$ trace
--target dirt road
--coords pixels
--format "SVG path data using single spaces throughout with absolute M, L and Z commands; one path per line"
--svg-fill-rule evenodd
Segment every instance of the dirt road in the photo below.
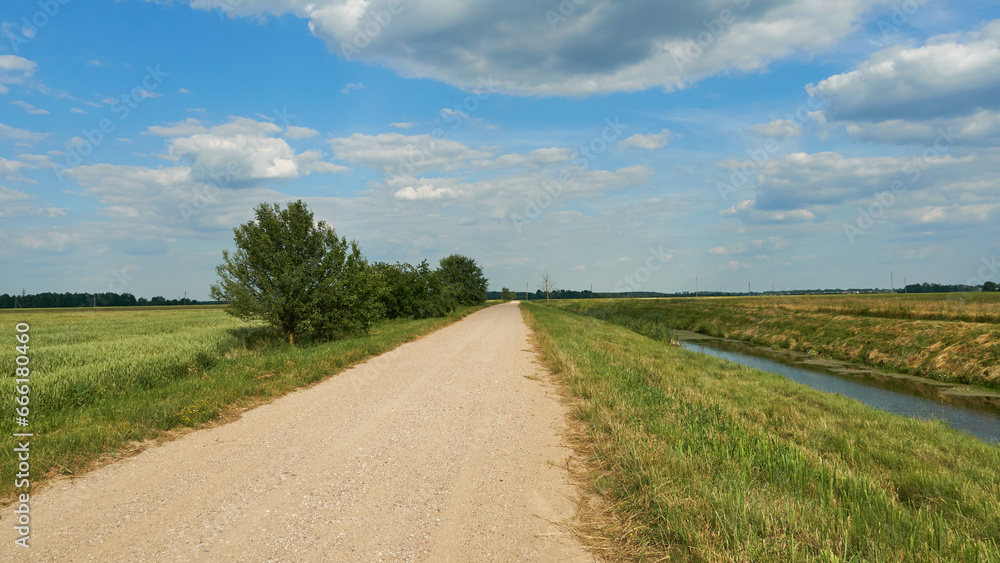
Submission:
M 573 517 L 575 492 L 561 466 L 571 451 L 560 445 L 564 411 L 529 350 L 528 332 L 515 303 L 484 309 L 451 326 L 353 368 L 322 383 L 253 410 L 231 424 L 200 431 L 32 495 L 31 549 L 14 546 L 12 505 L 0 511 L 3 541 L 0 560 L 58 561 L 593 561 L 572 538 L 553 523 Z

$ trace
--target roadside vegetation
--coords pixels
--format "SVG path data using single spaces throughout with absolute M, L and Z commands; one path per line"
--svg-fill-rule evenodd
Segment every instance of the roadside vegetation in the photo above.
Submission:
M 768 296 L 744 298 L 677 298 L 634 300 L 584 300 L 553 303 L 590 316 L 624 319 L 633 324 L 692 331 L 718 337 L 740 340 L 774 348 L 794 350 L 814 355 L 863 364 L 876 368 L 953 383 L 965 383 L 1000 389 L 1000 293 L 952 293 L 948 294 L 827 296 Z
M 545 360 L 562 381 L 586 434 L 580 445 L 594 469 L 585 476 L 600 502 L 586 503 L 581 533 L 609 560 L 796 561 L 1000 561 L 1000 447 L 989 445 L 937 422 L 920 421 L 876 410 L 841 396 L 816 391 L 782 377 L 688 351 L 596 318 L 575 314 L 558 305 L 522 304 Z
M 213 298 L 229 303 L 224 307 L 138 307 L 14 310 L 0 311 L 0 326 L 30 325 L 30 393 L 19 392 L 30 399 L 30 428 L 15 427 L 15 416 L 0 417 L 0 433 L 32 432 L 32 483 L 59 474 L 75 475 L 112 456 L 135 451 L 143 441 L 159 438 L 167 431 L 229 418 L 241 410 L 322 379 L 454 321 L 486 304 L 487 281 L 475 260 L 455 254 L 442 258 L 436 270 L 423 261 L 420 265 L 368 263 L 356 242 L 337 237 L 331 226 L 316 219 L 301 200 L 285 205 L 260 204 L 255 211 L 256 219 L 234 228 L 236 251 L 222 253 L 223 262 L 217 269 L 220 281 L 210 288 Z M 17 465 L 12 440 L 0 445 L 0 500 L 10 500 Z M 9 413 L 14 413 L 14 377 L 0 378 L 0 395 L 11 398 Z M 0 354 L 0 373 L 14 374 L 16 355 Z
M 337 373 L 361 361 L 380 354 L 459 319 L 480 307 L 463 307 L 437 318 L 384 320 L 373 324 L 369 334 L 305 346 L 290 346 L 279 333 L 259 323 L 245 323 L 226 314 L 221 307 L 171 307 L 156 311 L 148 308 L 9 310 L 0 312 L 0 327 L 25 322 L 31 325 L 31 428 L 14 427 L 14 416 L 0 417 L 0 432 L 9 435 L 27 430 L 32 433 L 32 487 L 55 475 L 77 475 L 114 456 L 135 453 L 146 442 L 210 422 L 228 420 L 244 410 Z M 0 442 L 0 499 L 10 502 L 17 465 L 11 439 Z M 13 377 L 0 378 L 0 395 L 14 398 Z M 8 354 L 0 355 L 0 373 L 14 372 L 14 357 Z

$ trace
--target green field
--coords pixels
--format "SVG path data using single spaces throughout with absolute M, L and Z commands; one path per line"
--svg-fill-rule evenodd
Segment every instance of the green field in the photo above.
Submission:
M 293 348 L 264 328 L 236 320 L 217 307 L 0 310 L 0 340 L 7 339 L 0 360 L 0 396 L 4 397 L 0 431 L 8 436 L 15 432 L 32 432 L 32 485 L 56 474 L 77 474 L 114 455 L 135 451 L 139 442 L 164 436 L 165 432 L 226 418 L 250 406 L 320 380 L 366 358 L 377 355 L 464 316 L 476 308 L 466 307 L 445 318 L 385 321 L 376 325 L 368 336 Z M 29 323 L 30 393 L 30 427 L 15 427 L 15 327 L 19 323 Z M 16 464 L 11 439 L 0 444 L 0 499 L 10 500 Z
M 602 318 L 614 317 L 645 326 L 647 330 L 682 329 L 718 337 L 736 339 L 774 348 L 794 350 L 814 355 L 863 364 L 880 369 L 954 383 L 965 383 L 994 388 L 1000 387 L 1000 293 L 954 293 L 945 294 L 790 296 L 735 298 L 676 298 L 637 300 L 583 300 L 558 304 L 578 312 Z
M 523 306 L 546 361 L 564 384 L 582 428 L 578 447 L 593 466 L 582 477 L 596 497 L 584 505 L 581 535 L 611 560 L 772 561 L 1000 561 L 1000 449 L 936 422 L 920 421 L 876 410 L 841 396 L 820 392 L 771 374 L 667 345 L 659 333 L 650 338 L 623 327 L 569 311 L 566 303 Z M 714 311 L 726 301 L 697 305 Z

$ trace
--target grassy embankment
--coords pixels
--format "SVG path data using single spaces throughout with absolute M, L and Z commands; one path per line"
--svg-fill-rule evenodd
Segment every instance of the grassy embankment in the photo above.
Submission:
M 819 392 L 780 377 L 667 345 L 627 329 L 550 306 L 528 305 L 525 309 L 546 361 L 563 381 L 587 436 L 583 446 L 596 467 L 589 479 L 607 508 L 596 507 L 585 520 L 585 534 L 612 559 L 646 560 L 767 561 L 1000 561 L 1000 447 L 990 446 L 936 422 L 919 421 L 879 411 L 843 397 Z
M 845 361 L 862 363 L 875 368 L 955 383 L 966 383 L 995 388 L 1000 387 L 1000 293 L 963 293 L 924 295 L 786 296 L 771 297 L 634 300 L 585 300 L 559 304 L 590 315 L 632 318 L 639 322 L 745 341 L 769 347 L 794 350 Z
M 0 312 L 0 338 L 6 339 L 0 359 L 0 396 L 4 397 L 0 423 L 0 433 L 33 432 L 31 456 L 32 490 L 44 479 L 57 474 L 77 474 L 114 455 L 133 453 L 142 441 L 163 437 L 165 432 L 229 418 L 244 409 L 315 382 L 461 318 L 477 308 L 466 307 L 446 318 L 386 321 L 376 325 L 368 336 L 293 348 L 261 328 L 233 319 L 218 307 L 170 308 L 154 310 L 148 308 L 7 310 Z M 30 323 L 30 427 L 22 428 L 14 426 L 14 400 L 15 324 Z M 16 464 L 11 439 L 0 442 L 0 501 L 10 501 Z

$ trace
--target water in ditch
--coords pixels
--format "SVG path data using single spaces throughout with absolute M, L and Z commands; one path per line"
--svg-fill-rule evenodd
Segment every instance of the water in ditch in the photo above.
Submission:
M 937 419 L 955 428 L 966 432 L 986 442 L 1000 443 L 1000 401 L 995 397 L 951 393 L 953 387 L 934 382 L 887 376 L 866 369 L 845 369 L 846 364 L 831 361 L 828 366 L 803 363 L 809 359 L 785 353 L 761 348 L 738 342 L 716 339 L 706 339 L 692 333 L 678 335 L 684 348 L 728 360 L 746 366 L 775 373 L 818 390 L 841 394 L 879 409 L 922 419 Z

